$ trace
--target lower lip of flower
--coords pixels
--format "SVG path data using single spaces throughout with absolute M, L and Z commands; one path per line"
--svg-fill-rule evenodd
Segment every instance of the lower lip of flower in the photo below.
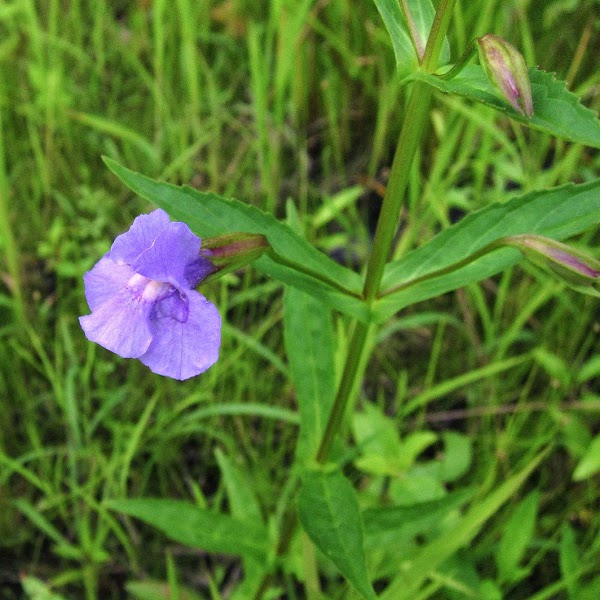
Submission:
M 148 278 L 139 274 L 135 274 L 127 283 L 127 288 L 131 289 L 136 296 L 139 296 L 142 301 L 148 303 L 153 303 L 169 294 L 173 291 L 173 286 L 168 283 L 156 281 Z

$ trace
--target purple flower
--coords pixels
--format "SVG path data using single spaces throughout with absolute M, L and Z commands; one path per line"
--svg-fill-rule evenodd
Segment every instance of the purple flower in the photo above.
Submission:
M 183 223 L 171 222 L 166 212 L 160 209 L 149 214 L 137 217 L 128 231 L 116 238 L 109 252 L 84 276 L 85 292 L 91 313 L 79 319 L 87 338 L 125 358 L 137 358 L 155 373 L 181 380 L 187 379 L 203 372 L 215 363 L 219 355 L 221 320 L 217 308 L 193 288 L 214 269 L 212 263 L 199 255 L 201 240 Z

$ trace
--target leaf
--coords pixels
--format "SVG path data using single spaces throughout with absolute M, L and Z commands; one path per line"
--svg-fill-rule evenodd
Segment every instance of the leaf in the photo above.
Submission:
M 183 501 L 167 499 L 140 498 L 136 499 L 110 500 L 105 505 L 110 509 L 118 511 L 141 520 L 160 530 L 170 539 L 182 544 L 207 551 L 252 557 L 260 561 L 265 561 L 269 548 L 267 530 L 256 522 L 243 521 L 214 511 L 200 508 L 193 504 Z
M 409 74 L 417 71 L 419 66 L 419 62 L 409 34 L 406 29 L 404 24 L 404 20 L 398 0 L 374 0 L 378 10 L 383 20 L 391 40 L 396 62 L 397 69 L 399 77 L 404 77 Z
M 462 547 L 467 546 L 479 532 L 483 526 L 499 509 L 506 502 L 512 497 L 546 455 L 548 451 L 544 451 L 535 458 L 522 470 L 514 475 L 483 499 L 472 506 L 465 516 L 458 520 L 454 525 L 433 541 L 422 548 L 407 567 L 392 582 L 380 596 L 380 600 L 412 600 L 421 586 L 436 569 Z
M 304 459 L 316 456 L 333 403 L 335 392 L 334 337 L 330 312 L 322 303 L 303 292 L 287 286 L 284 299 L 284 336 L 291 377 L 297 396 L 297 400 L 300 417 L 300 434 L 297 451 L 299 457 Z
M 397 476 L 406 472 L 415 462 L 418 456 L 428 447 L 437 441 L 438 436 L 430 431 L 419 431 L 411 433 L 401 440 L 399 435 L 397 422 L 386 416 L 379 407 L 371 404 L 366 404 L 362 411 L 355 413 L 353 420 L 353 434 L 362 455 L 355 462 L 357 467 L 366 472 L 377 475 Z
M 600 471 L 600 434 L 594 437 L 575 469 L 573 476 L 573 481 L 581 481 L 590 477 L 599 471 Z
M 355 460 L 357 468 L 369 473 L 380 475 L 396 475 L 403 469 L 397 464 L 401 451 L 401 445 L 398 428 L 394 421 L 383 414 L 379 407 L 367 403 L 362 411 L 354 413 L 352 421 L 353 433 L 357 445 L 361 452 L 361 456 Z
M 316 545 L 335 565 L 340 571 L 365 598 L 372 600 L 377 598 L 371 585 L 366 566 L 366 559 L 363 546 L 363 527 L 357 499 L 353 488 L 341 472 L 308 471 L 304 474 L 297 502 L 300 520 L 305 531 Z
M 367 537 L 376 539 L 381 535 L 404 527 L 408 524 L 424 523 L 427 527 L 432 520 L 439 522 L 450 512 L 458 508 L 474 496 L 474 489 L 467 488 L 450 493 L 444 497 L 439 499 L 407 505 L 403 505 L 366 509 L 363 513 L 365 533 Z
M 184 222 L 200 237 L 209 237 L 236 232 L 257 233 L 265 235 L 274 251 L 286 260 L 295 264 L 296 268 L 280 263 L 266 253 L 253 263 L 256 268 L 276 279 L 305 291 L 330 306 L 364 321 L 369 321 L 369 310 L 359 298 L 362 288 L 362 281 L 358 274 L 340 265 L 315 248 L 284 223 L 252 206 L 233 199 L 227 199 L 212 193 L 201 192 L 186 186 L 181 187 L 157 181 L 132 171 L 105 157 L 105 162 L 111 171 L 120 178 L 122 182 L 134 192 L 164 209 L 175 219 Z M 323 278 L 332 281 L 334 285 L 327 283 Z
M 407 6 L 413 21 L 418 41 L 418 47 L 422 48 L 423 55 L 435 16 L 435 9 L 431 0 L 406 0 Z M 443 65 L 448 63 L 450 59 L 450 46 L 447 37 L 444 42 L 439 60 L 439 64 Z
M 539 497 L 539 493 L 535 491 L 527 495 L 519 504 L 503 528 L 503 532 L 496 555 L 496 562 L 498 569 L 498 573 L 500 581 L 512 582 L 519 581 L 524 571 L 518 567 L 531 541 L 534 533 Z
M 436 76 L 420 72 L 413 73 L 413 79 L 424 81 L 442 92 L 460 95 L 473 101 L 485 104 L 505 113 L 513 119 L 527 126 L 567 140 L 600 148 L 600 123 L 594 112 L 582 105 L 578 97 L 567 89 L 564 82 L 556 79 L 553 74 L 533 68 L 529 70 L 533 98 L 534 116 L 529 118 L 516 111 L 500 94 L 486 76 L 480 65 L 467 65 L 455 78 L 445 81 Z
M 397 66 L 398 76 L 404 77 L 419 70 L 419 58 L 409 32 L 410 28 L 406 22 L 398 0 L 374 0 L 380 14 L 391 39 Z M 431 0 L 406 0 L 407 7 L 412 17 L 413 30 L 416 37 L 417 46 L 422 50 L 424 50 L 431 28 L 435 14 L 435 9 Z M 450 50 L 449 43 L 445 39 L 440 60 L 440 64 L 446 64 L 450 58 Z
M 545 235 L 554 239 L 563 239 L 578 233 L 600 221 L 600 178 L 589 183 L 578 185 L 571 184 L 550 190 L 537 191 L 513 198 L 507 202 L 494 204 L 468 215 L 457 224 L 443 231 L 421 247 L 409 253 L 404 258 L 387 264 L 382 283 L 382 290 L 399 289 L 394 293 L 381 297 L 375 307 L 375 319 L 380 322 L 405 307 L 491 276 L 518 262 L 522 254 L 511 248 L 504 248 L 485 255 L 455 270 L 432 277 L 435 273 L 463 261 L 492 242 L 504 236 L 531 233 Z
M 467 473 L 470 467 L 472 460 L 472 442 L 470 437 L 456 432 L 448 431 L 443 434 L 444 446 L 444 450 L 443 457 L 439 464 L 439 475 L 441 480 L 447 482 L 455 481 Z
M 558 382 L 566 387 L 569 383 L 572 376 L 572 367 L 559 356 L 553 353 L 541 346 L 533 349 L 532 356 L 539 366 L 542 367 L 549 377 L 554 381 Z
M 65 597 L 52 591 L 43 581 L 32 576 L 27 576 L 22 578 L 21 582 L 24 591 L 30 600 L 65 600 Z

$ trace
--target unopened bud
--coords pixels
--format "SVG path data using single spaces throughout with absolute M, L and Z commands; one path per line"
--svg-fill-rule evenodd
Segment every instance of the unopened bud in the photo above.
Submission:
M 600 261 L 583 252 L 549 238 L 535 235 L 518 235 L 509 237 L 503 239 L 504 244 L 512 246 L 521 251 L 525 257 L 538 264 L 549 269 L 568 284 L 582 291 L 589 291 L 596 294 L 600 288 Z
M 532 95 L 527 66 L 523 57 L 517 49 L 505 40 L 493 34 L 487 34 L 477 39 L 480 61 L 490 81 L 498 87 L 504 97 L 516 111 L 531 118 L 534 112 Z
M 204 238 L 202 244 L 201 255 L 207 258 L 218 268 L 235 263 L 236 268 L 249 263 L 257 259 L 270 247 L 266 237 L 262 234 L 240 233 L 233 233 L 209 238 Z
M 215 269 L 206 277 L 205 281 L 212 281 L 243 267 L 256 260 L 270 247 L 266 237 L 260 234 L 240 233 L 234 233 L 208 238 L 203 238 L 200 256 L 209 260 Z

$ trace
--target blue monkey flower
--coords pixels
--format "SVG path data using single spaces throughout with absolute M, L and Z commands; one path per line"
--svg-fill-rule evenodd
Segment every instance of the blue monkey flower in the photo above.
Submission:
M 184 380 L 202 373 L 215 363 L 219 356 L 221 321 L 217 308 L 193 288 L 215 269 L 210 260 L 200 254 L 201 241 L 184 223 L 171 222 L 166 212 L 160 209 L 149 214 L 138 216 L 128 231 L 116 238 L 110 250 L 84 277 L 85 293 L 92 314 L 78 318 L 88 339 L 125 358 L 137 358 L 155 373 L 180 380 Z

